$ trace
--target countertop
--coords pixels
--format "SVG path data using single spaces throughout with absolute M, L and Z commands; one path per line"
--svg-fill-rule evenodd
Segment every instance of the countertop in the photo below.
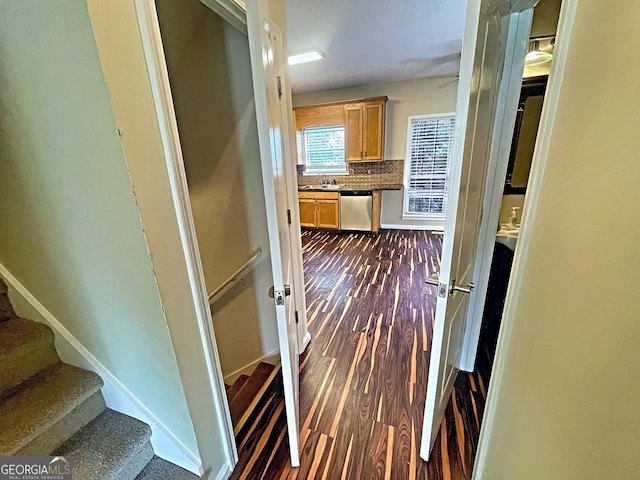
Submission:
M 298 191 L 322 191 L 326 192 L 337 191 L 337 192 L 344 191 L 383 190 L 399 190 L 403 188 L 403 184 L 373 184 L 353 185 L 343 185 L 338 188 L 323 188 L 320 186 L 314 186 L 314 188 L 307 188 L 304 186 L 298 186 Z
M 503 228 L 497 232 L 496 237 L 496 242 L 506 246 L 511 250 L 515 251 L 518 239 L 519 229 L 512 228 L 508 229 Z

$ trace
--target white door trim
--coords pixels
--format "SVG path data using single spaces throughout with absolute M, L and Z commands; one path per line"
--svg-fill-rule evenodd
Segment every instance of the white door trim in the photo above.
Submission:
M 288 207 L 291 218 L 290 228 L 291 244 L 292 280 L 294 291 L 294 300 L 298 316 L 297 321 L 298 349 L 299 353 L 304 352 L 312 337 L 308 330 L 302 252 L 300 217 L 299 213 L 295 135 L 293 124 L 293 109 L 289 78 L 286 63 L 279 65 L 278 73 L 281 77 L 282 93 L 281 106 L 282 110 L 283 166 L 288 195 Z M 272 22 L 271 26 L 276 35 L 276 40 L 280 49 L 286 53 L 283 32 L 276 23 Z
M 227 461 L 232 470 L 237 463 L 238 457 L 230 414 L 211 316 L 206 287 L 193 219 L 177 124 L 156 8 L 155 0 L 135 0 L 135 5 L 155 107 L 162 140 L 173 202 L 178 218 L 178 225 L 198 323 L 198 328 L 205 356 L 207 370 L 219 421 L 223 429 L 223 448 Z
M 247 29 L 246 10 L 234 0 L 199 0 L 246 36 L 247 34 Z
M 505 370 L 510 339 L 514 324 L 515 316 L 528 249 L 533 233 L 543 174 L 546 167 L 548 151 L 560 98 L 560 92 L 564 77 L 565 68 L 570 48 L 568 39 L 573 28 L 577 8 L 578 0 L 565 0 L 562 5 L 556 38 L 557 38 L 553 63 L 546 92 L 527 190 L 521 227 L 505 302 L 496 352 L 475 461 L 472 480 L 481 480 L 486 462 L 494 423 L 499 415 L 497 398 L 495 392 L 499 390 Z

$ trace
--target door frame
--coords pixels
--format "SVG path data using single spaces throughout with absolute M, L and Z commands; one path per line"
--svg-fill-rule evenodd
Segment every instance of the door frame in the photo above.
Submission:
M 472 476 L 472 480 L 480 480 L 489 453 L 490 439 L 494 423 L 499 415 L 498 399 L 495 392 L 499 390 L 506 367 L 510 340 L 515 322 L 515 317 L 529 245 L 535 230 L 535 220 L 542 184 L 542 180 L 548 159 L 547 157 L 560 97 L 560 91 L 563 83 L 565 69 L 570 49 L 569 40 L 577 12 L 578 0 L 565 0 L 562 4 L 556 35 L 556 45 L 543 106 L 523 211 L 522 222 L 508 286 L 488 392 Z
M 189 273 L 189 282 L 192 290 L 200 337 L 203 346 L 208 374 L 219 423 L 222 427 L 223 439 L 222 448 L 226 457 L 229 476 L 238 461 L 238 455 L 233 426 L 221 367 L 201 260 L 191 206 L 181 146 L 159 23 L 155 0 L 134 0 L 137 19 L 140 31 L 152 94 L 157 117 L 174 207 L 178 217 L 178 229 L 180 234 L 185 263 Z
M 223 450 L 231 473 L 238 460 L 238 453 L 233 428 L 211 315 L 191 207 L 177 123 L 156 7 L 156 0 L 134 0 L 136 15 L 144 50 L 144 59 L 147 66 L 163 147 L 173 202 L 179 220 L 178 225 L 191 288 L 198 322 L 198 328 L 206 360 L 206 366 L 217 411 L 217 417 L 223 431 Z M 288 199 L 291 216 L 293 282 L 295 309 L 298 313 L 298 350 L 302 354 L 311 340 L 307 325 L 306 302 L 304 294 L 304 278 L 301 251 L 300 227 L 297 197 L 293 199 L 293 191 L 298 192 L 294 156 L 293 113 L 284 117 L 283 130 L 291 132 L 288 142 L 284 142 L 284 169 L 289 195 Z M 228 0 L 200 0 L 204 4 L 244 34 L 247 35 L 246 12 Z M 292 112 L 292 102 L 288 73 L 285 68 L 283 79 L 283 105 Z M 279 37 L 282 42 L 282 30 L 278 29 Z

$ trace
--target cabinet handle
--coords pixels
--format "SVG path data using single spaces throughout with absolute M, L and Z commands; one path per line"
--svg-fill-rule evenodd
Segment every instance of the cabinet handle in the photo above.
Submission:
M 361 159 L 363 157 L 363 153 L 361 150 L 360 155 Z
M 364 154 L 365 158 L 367 156 L 367 152 L 365 150 Z

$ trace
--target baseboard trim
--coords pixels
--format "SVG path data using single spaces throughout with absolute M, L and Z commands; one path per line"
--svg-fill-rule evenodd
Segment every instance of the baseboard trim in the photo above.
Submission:
M 309 344 L 311 340 L 311 336 L 310 332 L 307 332 L 303 339 L 303 344 L 300 353 L 302 353 L 305 351 Z
M 416 225 L 394 224 L 381 224 L 380 227 L 382 229 L 386 229 L 409 230 L 426 230 L 431 231 L 440 232 L 444 231 L 444 226 L 437 226 L 437 227 L 421 225 Z
M 274 365 L 280 362 L 280 352 L 278 348 L 272 351 L 250 363 L 230 373 L 224 377 L 224 382 L 229 385 L 233 384 L 237 379 L 239 377 L 244 374 L 249 375 L 254 371 L 258 364 L 262 362 L 269 363 Z
M 232 466 L 228 464 L 223 465 L 223 466 L 215 477 L 212 477 L 212 480 L 228 480 L 231 476 L 233 472 L 233 466 Z
M 200 458 L 186 447 L 161 420 L 157 417 L 123 384 L 43 305 L 32 294 L 4 265 L 0 263 L 0 274 L 13 289 L 28 303 L 35 309 L 42 318 L 54 330 L 56 348 L 62 361 L 81 368 L 92 371 L 101 376 L 104 382 L 102 391 L 107 407 L 145 422 L 151 427 L 152 433 L 151 441 L 156 455 L 200 476 L 204 473 Z

